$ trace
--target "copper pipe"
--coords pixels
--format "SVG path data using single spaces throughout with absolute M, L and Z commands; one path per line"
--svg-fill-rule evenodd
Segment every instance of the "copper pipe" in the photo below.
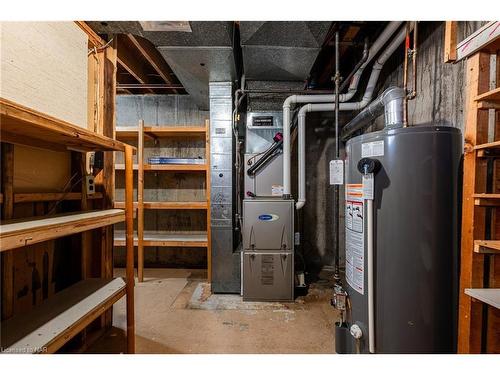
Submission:
M 413 86 L 412 91 L 409 95 L 409 99 L 413 99 L 416 97 L 417 91 L 417 53 L 418 31 L 418 23 L 419 22 L 415 21 L 413 33 L 413 44 L 412 57 L 412 61 L 413 73 L 412 71 L 413 79 Z
M 408 58 L 410 47 L 410 22 L 407 22 L 406 25 L 405 49 L 404 52 L 404 61 L 403 82 L 403 86 L 405 97 L 403 107 L 403 126 L 406 127 L 408 126 L 408 101 L 407 97 L 408 93 Z

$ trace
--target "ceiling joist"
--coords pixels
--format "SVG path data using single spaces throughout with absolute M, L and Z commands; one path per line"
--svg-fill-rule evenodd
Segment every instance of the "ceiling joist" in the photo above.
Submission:
M 168 84 L 172 85 L 177 83 L 176 80 L 172 79 L 173 74 L 172 71 L 161 55 L 158 51 L 151 43 L 144 39 L 138 37 L 131 34 L 127 34 L 130 41 L 149 63 L 163 80 Z M 174 93 L 178 93 L 178 89 L 173 89 Z

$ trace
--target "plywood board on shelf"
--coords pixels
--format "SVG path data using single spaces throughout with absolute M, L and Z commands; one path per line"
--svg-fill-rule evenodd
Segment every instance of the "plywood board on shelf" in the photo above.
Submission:
M 69 152 L 55 152 L 31 147 L 14 145 L 14 190 L 16 193 L 39 192 L 61 192 L 71 177 L 71 161 Z

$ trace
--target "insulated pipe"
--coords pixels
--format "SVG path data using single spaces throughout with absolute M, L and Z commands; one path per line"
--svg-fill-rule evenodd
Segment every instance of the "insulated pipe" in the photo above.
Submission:
M 300 103 L 322 103 L 320 104 L 312 104 L 304 106 L 304 116 L 306 112 L 317 111 L 334 111 L 336 106 L 332 103 L 335 99 L 335 95 L 294 95 L 287 98 L 283 105 L 283 199 L 289 199 L 291 195 L 291 176 L 290 133 L 290 109 L 293 104 Z M 405 29 L 403 28 L 380 56 L 374 64 L 372 70 L 365 93 L 361 101 L 357 102 L 343 103 L 339 103 L 339 111 L 353 111 L 363 109 L 371 101 L 381 70 L 385 63 L 404 40 L 406 33 Z M 301 196 L 300 191 L 300 168 L 299 171 L 299 208 L 303 207 L 305 200 L 305 187 Z M 301 152 L 299 147 L 299 167 L 300 165 L 300 158 L 305 158 L 305 152 Z M 299 125 L 299 140 L 305 137 L 300 137 L 300 122 Z M 302 127 L 306 126 L 304 117 Z M 302 177 L 305 178 L 305 169 Z M 338 98 L 341 99 L 342 95 Z
M 387 89 L 375 100 L 346 125 L 344 127 L 342 131 L 342 140 L 345 141 L 350 135 L 366 126 L 378 117 L 385 111 L 385 127 L 394 127 L 401 126 L 404 121 L 404 110 L 405 90 L 394 86 Z

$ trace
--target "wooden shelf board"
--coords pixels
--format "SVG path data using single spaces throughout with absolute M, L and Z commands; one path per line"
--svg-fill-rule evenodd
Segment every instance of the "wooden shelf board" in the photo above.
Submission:
M 474 194 L 473 196 L 474 200 L 474 204 L 477 206 L 500 206 L 500 194 L 478 193 L 480 194 Z
M 139 132 L 138 128 L 130 127 L 123 127 L 119 128 L 116 128 L 115 133 L 117 138 L 122 139 L 138 139 L 138 136 Z M 151 139 L 155 138 L 148 134 L 145 134 L 145 136 Z
M 144 127 L 144 132 L 145 136 L 152 138 L 165 137 L 204 137 L 206 132 L 206 126 L 177 126 L 173 125 L 171 126 L 150 126 Z M 139 132 L 138 127 L 120 127 L 116 129 L 116 136 L 120 138 L 127 139 L 131 139 L 138 138 Z
M 0 131 L 2 141 L 10 143 L 30 146 L 60 151 L 64 150 L 93 151 L 124 151 L 126 145 L 119 141 L 97 134 L 86 129 L 29 108 L 0 97 L 0 120 L 1 124 Z
M 477 150 L 491 149 L 500 148 L 500 141 L 496 141 L 488 143 L 482 144 L 481 144 L 474 146 L 474 149 Z
M 197 202 L 169 202 L 163 201 L 165 202 L 144 202 L 143 205 L 145 209 L 171 210 L 182 209 L 207 209 L 207 201 Z
M 30 353 L 45 352 L 52 353 L 56 351 L 109 308 L 126 293 L 126 285 L 122 277 L 113 279 L 87 279 L 79 282 L 57 293 L 27 313 L 17 315 L 10 319 L 2 322 L 1 346 L 15 353 Z
M 107 210 L 85 211 L 51 216 L 45 217 L 41 217 L 3 222 L 0 226 L 0 251 L 5 251 L 41 242 L 114 224 L 125 220 L 125 214 L 124 210 L 116 209 L 109 209 Z
M 474 252 L 482 254 L 500 254 L 500 241 L 498 240 L 477 240 L 475 241 L 474 242 Z
M 115 201 L 114 204 L 114 208 L 119 209 L 125 209 L 125 202 L 121 201 Z M 133 209 L 136 210 L 137 210 L 138 206 L 138 202 L 133 202 Z
M 125 164 L 123 164 L 117 163 L 119 164 L 115 164 L 115 170 L 125 170 Z M 134 171 L 138 170 L 138 164 L 133 164 L 133 169 Z
M 477 289 L 465 289 L 464 293 L 475 299 L 482 302 L 492 306 L 500 310 L 500 289 L 488 288 L 479 288 Z
M 208 165 L 204 164 L 163 164 L 159 165 L 149 164 L 144 164 L 144 171 L 172 171 L 183 172 L 202 171 L 206 171 Z M 115 170 L 125 170 L 125 164 L 115 164 Z M 138 165 L 134 163 L 133 168 L 134 171 L 138 170 Z
M 207 164 L 161 164 L 157 165 L 149 164 L 144 164 L 144 171 L 176 171 L 180 172 L 201 171 L 207 171 Z
M 31 202 L 43 202 L 65 200 L 65 201 L 72 200 L 81 200 L 82 194 L 78 192 L 71 192 L 69 193 L 18 193 L 14 194 L 14 203 Z M 87 196 L 87 199 L 102 199 L 103 197 L 102 193 L 98 192 Z
M 475 101 L 485 101 L 489 102 L 496 103 L 500 102 L 500 87 L 495 89 L 494 89 L 480 95 L 476 96 Z
M 145 133 L 150 134 L 155 137 L 205 137 L 206 130 L 206 126 L 159 126 L 157 127 L 145 127 L 144 130 Z
M 172 232 L 150 231 L 144 231 L 143 243 L 145 247 L 207 247 L 207 232 Z M 115 231 L 114 246 L 125 246 L 125 231 Z M 137 233 L 134 233 L 134 246 L 137 246 L 138 242 Z

